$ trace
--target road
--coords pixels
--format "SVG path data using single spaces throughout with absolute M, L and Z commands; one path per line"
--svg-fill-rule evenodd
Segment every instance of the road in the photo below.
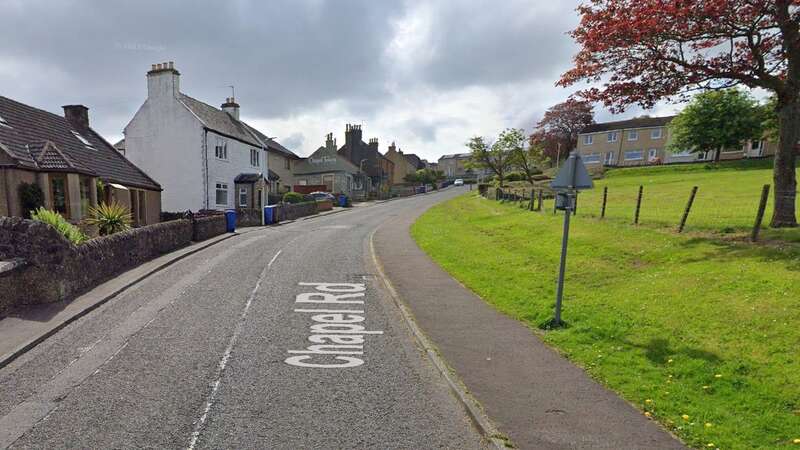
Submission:
M 381 224 L 464 191 L 452 190 L 388 202 L 241 234 L 193 255 L 148 278 L 64 329 L 0 371 L 0 448 L 484 448 L 485 444 L 424 353 L 418 348 L 397 309 L 377 279 L 369 251 L 369 236 Z

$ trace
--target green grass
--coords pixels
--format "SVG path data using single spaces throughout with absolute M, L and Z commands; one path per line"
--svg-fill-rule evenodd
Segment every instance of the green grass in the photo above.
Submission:
M 570 241 L 563 316 L 568 328 L 544 332 L 538 327 L 552 318 L 562 222 L 562 215 L 532 212 L 467 194 L 432 208 L 415 223 L 411 232 L 417 241 L 442 267 L 500 311 L 527 324 L 546 341 L 593 376 L 663 424 L 691 446 L 704 449 L 711 442 L 717 449 L 770 448 L 800 448 L 792 440 L 800 438 L 800 249 L 794 245 L 764 246 L 698 236 L 690 236 L 613 221 L 602 221 L 579 214 L 574 219 Z
M 676 229 L 693 186 L 699 187 L 685 230 L 690 233 L 721 234 L 743 237 L 752 230 L 757 211 L 763 184 L 772 184 L 772 161 L 767 159 L 734 161 L 717 164 L 693 164 L 617 169 L 608 170 L 604 179 L 596 180 L 594 189 L 582 192 L 579 197 L 578 214 L 599 217 L 601 211 L 603 188 L 608 187 L 606 214 L 607 220 L 625 223 L 633 223 L 639 186 L 643 186 L 643 199 L 640 214 L 640 224 L 645 227 L 666 228 Z M 765 229 L 764 238 L 800 242 L 800 229 L 774 231 Z M 768 226 L 772 212 L 773 200 L 771 191 L 763 225 Z M 513 183 L 514 188 L 523 188 L 525 183 Z

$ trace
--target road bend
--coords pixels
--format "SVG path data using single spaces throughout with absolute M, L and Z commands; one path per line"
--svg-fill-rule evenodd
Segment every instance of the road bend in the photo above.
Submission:
M 484 443 L 438 373 L 416 345 L 403 319 L 377 279 L 369 252 L 369 236 L 380 224 L 464 192 L 456 189 L 387 202 L 244 233 L 188 257 L 151 276 L 70 325 L 0 370 L 0 448 L 484 448 Z

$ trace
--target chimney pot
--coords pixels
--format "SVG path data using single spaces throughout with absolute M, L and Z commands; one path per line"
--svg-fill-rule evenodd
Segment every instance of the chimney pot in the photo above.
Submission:
M 151 64 L 151 70 L 156 70 L 156 64 Z
M 174 67 L 174 63 L 175 62 L 171 61 L 167 64 L 169 64 L 169 69 L 173 69 Z

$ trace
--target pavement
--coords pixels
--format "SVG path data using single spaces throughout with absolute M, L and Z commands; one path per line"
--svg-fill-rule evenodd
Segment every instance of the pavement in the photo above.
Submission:
M 250 231 L 196 252 L 140 280 L 65 326 L 0 369 L 0 448 L 439 448 L 480 449 L 491 445 L 475 428 L 460 402 L 412 334 L 376 272 L 369 251 L 368 239 L 373 230 L 388 219 L 408 215 L 457 193 L 446 191 Z
M 409 233 L 409 227 L 424 210 L 420 210 L 387 221 L 376 230 L 373 240 L 375 251 L 390 284 L 434 349 L 460 379 L 464 387 L 480 404 L 502 434 L 506 435 L 519 448 L 542 449 L 685 449 L 678 440 L 619 397 L 593 380 L 582 370 L 548 347 L 525 325 L 498 312 L 446 273 L 418 248 Z

